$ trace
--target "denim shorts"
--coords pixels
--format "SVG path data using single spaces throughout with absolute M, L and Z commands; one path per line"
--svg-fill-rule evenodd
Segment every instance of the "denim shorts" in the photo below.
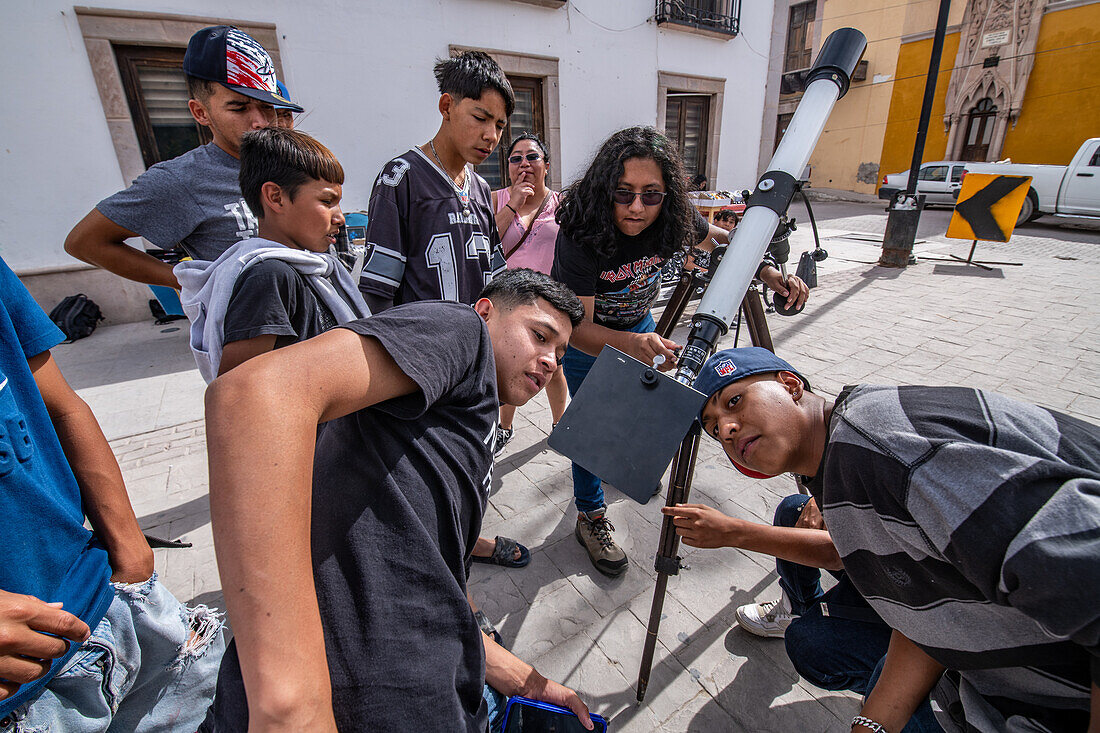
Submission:
M 202 605 L 190 609 L 179 602 L 158 580 L 155 573 L 147 582 L 131 584 L 114 584 L 115 596 L 105 615 L 86 642 L 51 681 L 39 697 L 0 720 L 0 733 L 69 733 L 116 732 L 164 733 L 196 730 L 212 700 L 220 661 L 225 645 L 220 614 Z

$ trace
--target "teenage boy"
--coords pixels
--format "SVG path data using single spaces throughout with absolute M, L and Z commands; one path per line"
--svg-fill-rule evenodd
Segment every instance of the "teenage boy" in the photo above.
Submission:
M 882 669 L 852 726 L 853 731 L 901 731 L 930 692 L 939 705 L 936 719 L 945 731 L 1080 731 L 1100 720 L 1100 611 L 1094 590 L 1100 587 L 1100 428 L 1067 415 L 964 387 L 846 387 L 833 404 L 810 392 L 806 378 L 768 351 L 754 348 L 720 351 L 705 364 L 695 387 L 710 396 L 700 415 L 703 431 L 719 440 L 735 467 L 761 477 L 795 472 L 810 491 L 828 529 L 769 527 L 733 519 L 698 504 L 667 509 L 686 544 L 705 547 L 738 546 L 812 566 L 835 567 L 838 557 L 854 586 L 893 630 Z
M 374 313 L 392 306 L 431 298 L 473 304 L 488 281 L 505 268 L 488 184 L 472 169 L 491 155 L 514 108 L 514 92 L 498 64 L 484 52 L 471 51 L 436 63 L 434 73 L 440 93 L 438 108 L 443 120 L 433 139 L 384 164 L 372 190 L 367 228 L 368 255 L 359 283 Z
M 131 280 L 156 285 L 179 287 L 170 265 L 124 242 L 140 235 L 162 250 L 176 249 L 195 259 L 214 260 L 232 244 L 256 235 L 257 221 L 238 187 L 239 147 L 244 132 L 276 123 L 276 103 L 298 113 L 303 109 L 279 95 L 272 59 L 258 42 L 239 29 L 225 25 L 205 28 L 192 35 L 183 62 L 190 97 L 188 107 L 196 122 L 210 130 L 213 140 L 174 159 L 156 164 L 136 179 L 130 187 L 103 200 L 72 229 L 63 246 L 70 255 Z
M 434 138 L 384 165 L 374 185 L 370 200 L 366 236 L 368 247 L 359 285 L 372 311 L 377 313 L 398 304 L 435 299 L 474 304 L 486 283 L 506 268 L 488 184 L 472 169 L 491 155 L 514 108 L 514 92 L 499 65 L 484 52 L 469 51 L 436 63 L 434 73 L 440 93 L 438 108 L 443 120 Z M 528 549 L 510 538 L 480 539 L 474 555 L 480 561 L 512 567 L 525 567 L 530 558 Z
M 202 605 L 188 610 L 157 580 L 151 550 L 139 527 L 117 463 L 92 412 L 66 382 L 48 350 L 66 338 L 33 301 L 13 272 L 0 258 L 0 517 L 5 528 L 0 553 L 0 731 L 194 730 L 215 691 L 211 678 L 217 669 L 224 646 L 219 615 Z M 95 532 L 83 526 L 87 517 Z
M 222 667 L 213 715 L 214 730 L 279 729 L 316 731 L 397 730 L 486 731 L 488 709 L 483 696 L 484 683 L 505 694 L 519 694 L 569 706 L 587 723 L 587 709 L 574 692 L 548 680 L 480 632 L 466 597 L 467 570 L 491 485 L 496 418 L 501 403 L 523 405 L 547 384 L 584 309 L 575 295 L 543 274 L 513 269 L 494 279 L 473 306 L 430 300 L 403 305 L 251 360 L 220 377 L 206 393 L 212 519 L 218 563 L 235 638 Z
M 253 356 L 309 338 L 344 322 L 371 315 L 349 273 L 330 252 L 344 219 L 340 206 L 345 171 L 328 148 L 303 132 L 274 127 L 246 133 L 241 144 L 240 189 L 248 206 L 259 214 L 259 235 L 232 246 L 215 261 L 184 261 L 174 269 L 181 284 L 181 302 L 191 321 L 191 345 L 201 372 L 208 382 Z

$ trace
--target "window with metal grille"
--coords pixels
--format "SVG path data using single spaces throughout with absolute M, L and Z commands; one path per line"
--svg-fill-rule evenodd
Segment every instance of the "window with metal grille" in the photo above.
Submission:
M 184 49 L 155 47 L 115 45 L 114 49 L 127 99 L 146 168 L 162 160 L 169 160 L 211 140 L 210 131 L 194 120 L 188 108 L 189 95 L 182 67 Z
M 668 23 L 717 32 L 734 38 L 739 32 L 740 0 L 656 0 L 656 20 L 657 24 Z
M 523 77 L 507 75 L 515 94 L 515 109 L 500 138 L 500 142 L 493 152 L 476 170 L 488 183 L 491 189 L 495 190 L 509 186 L 507 171 L 506 153 L 513 137 L 524 132 L 531 132 L 536 134 L 549 146 L 545 136 L 545 117 L 543 111 L 543 84 L 540 78 Z
M 707 141 L 709 130 L 711 96 L 705 95 L 669 92 L 667 96 L 666 107 L 665 132 L 670 139 L 676 143 L 683 160 L 685 172 L 689 179 L 698 174 L 707 175 Z
M 809 68 L 811 61 L 813 38 L 812 30 L 816 11 L 816 2 L 811 1 L 792 5 L 789 10 L 789 18 L 784 61 L 784 73 Z

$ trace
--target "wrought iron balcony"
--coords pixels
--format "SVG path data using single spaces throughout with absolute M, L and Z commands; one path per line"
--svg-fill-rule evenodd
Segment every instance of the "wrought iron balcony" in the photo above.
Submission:
M 732 38 L 739 33 L 740 9 L 740 0 L 656 0 L 656 20 L 658 24 L 667 23 L 695 28 L 702 30 L 715 32 Z

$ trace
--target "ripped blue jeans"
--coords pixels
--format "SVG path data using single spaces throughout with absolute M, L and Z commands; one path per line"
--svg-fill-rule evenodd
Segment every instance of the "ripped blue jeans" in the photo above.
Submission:
M 154 733 L 197 730 L 211 702 L 225 642 L 219 614 L 203 606 L 186 608 L 158 581 L 155 573 L 146 583 L 114 584 L 115 596 L 106 614 L 83 645 L 39 697 L 0 721 L 0 733 L 81 733 L 127 731 Z

